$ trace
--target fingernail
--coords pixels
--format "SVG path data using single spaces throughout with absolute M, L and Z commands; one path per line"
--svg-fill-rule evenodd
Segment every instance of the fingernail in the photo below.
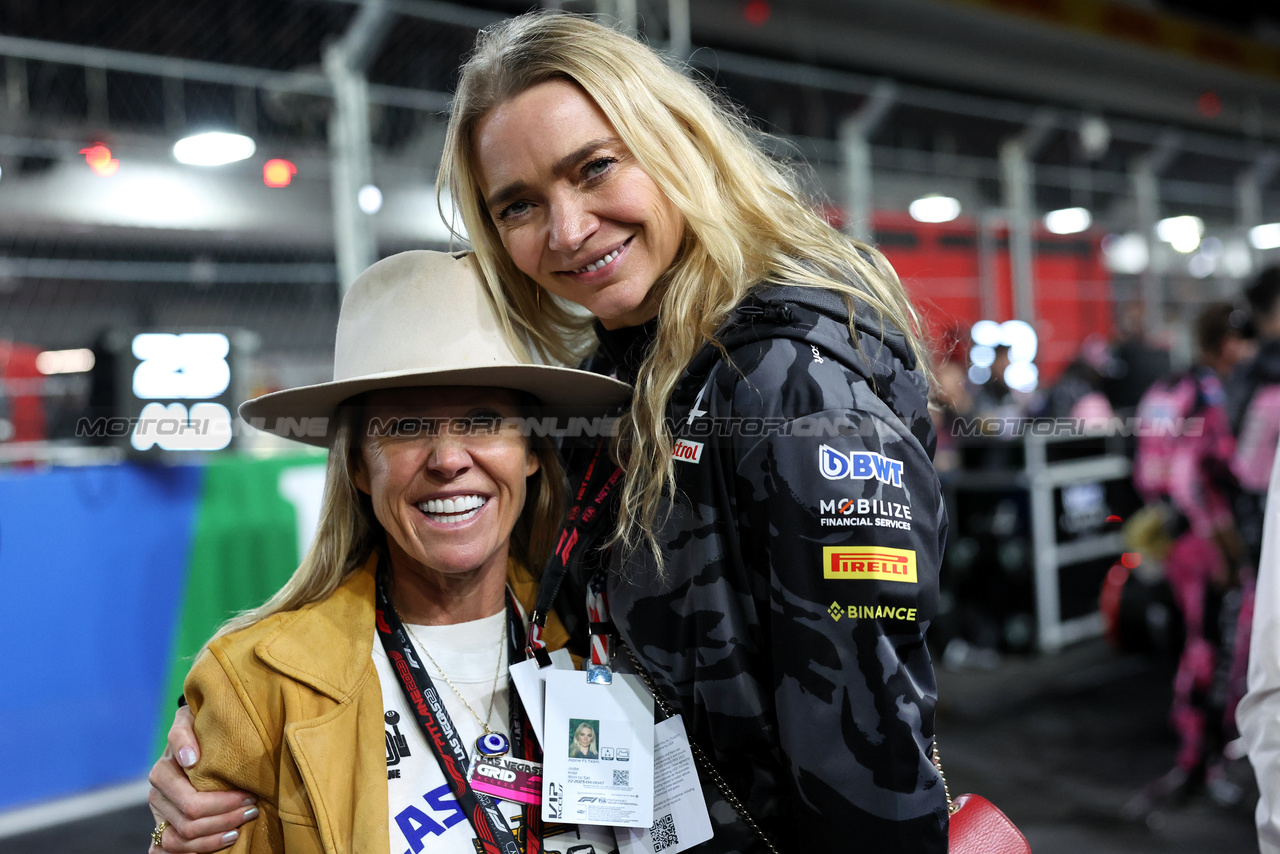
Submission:
M 243 813 L 243 818 L 247 821 L 256 818 L 259 814 L 258 808 L 254 807 L 247 810 Z
M 256 799 L 252 797 L 246 797 L 242 802 L 241 806 L 254 806 L 256 803 Z
M 224 844 L 230 844 L 236 841 L 240 835 L 238 830 L 232 830 L 222 836 L 221 841 Z
M 196 755 L 193 749 L 189 747 L 184 747 L 179 750 L 178 757 L 180 764 L 185 768 L 189 768 L 196 763 Z

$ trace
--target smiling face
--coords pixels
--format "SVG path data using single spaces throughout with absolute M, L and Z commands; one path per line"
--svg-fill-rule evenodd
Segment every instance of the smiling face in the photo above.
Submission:
M 656 316 L 661 295 L 653 287 L 674 261 L 685 229 L 684 217 L 640 166 L 600 108 L 578 85 L 558 80 L 538 84 L 494 108 L 478 124 L 473 143 L 480 187 L 487 209 L 515 266 L 548 291 L 585 307 L 608 328 L 638 325 Z
M 516 427 L 499 425 L 502 419 L 521 415 L 514 394 L 503 389 L 435 387 L 370 392 L 365 402 L 365 425 L 353 478 L 358 489 L 370 496 L 375 516 L 384 528 L 395 578 L 412 582 L 412 576 L 455 575 L 472 572 L 505 574 L 510 535 L 525 503 L 526 479 L 538 470 L 538 459 Z

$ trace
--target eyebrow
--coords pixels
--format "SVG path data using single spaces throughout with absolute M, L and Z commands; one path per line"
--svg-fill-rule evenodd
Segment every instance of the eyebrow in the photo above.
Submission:
M 552 166 L 552 172 L 557 175 L 561 174 L 596 150 L 617 142 L 617 138 L 610 137 L 592 140 L 557 160 Z M 510 197 L 515 196 L 525 191 L 529 185 L 522 181 L 516 181 L 503 187 L 489 196 L 486 200 L 486 205 L 491 209 L 497 206 Z

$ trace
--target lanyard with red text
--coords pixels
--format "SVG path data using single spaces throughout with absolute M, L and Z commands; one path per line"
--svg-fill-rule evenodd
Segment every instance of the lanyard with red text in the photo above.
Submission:
M 491 796 L 474 791 L 467 778 L 468 754 L 429 675 L 419 659 L 410 639 L 389 598 L 389 569 L 384 558 L 378 566 L 376 595 L 376 625 L 378 635 L 421 729 L 432 747 L 454 797 L 470 820 L 483 854 L 541 854 L 541 820 L 539 807 L 526 805 L 522 811 L 527 849 L 523 849 Z M 527 723 L 516 692 L 510 692 L 511 749 L 516 755 L 536 761 L 540 758 L 527 735 Z M 519 613 L 508 593 L 508 626 L 519 626 Z M 510 657 L 519 649 L 518 629 L 508 635 Z
M 548 667 L 551 663 L 543 636 L 545 623 L 564 578 L 582 562 L 586 544 L 594 541 L 594 534 L 600 526 L 610 524 L 612 517 L 607 503 L 621 479 L 622 471 L 611 459 L 608 452 L 608 439 L 598 443 L 576 492 L 553 554 L 547 561 L 540 580 L 539 592 L 528 631 L 526 652 L 529 657 L 537 659 L 540 667 Z M 589 594 L 588 609 L 592 639 L 592 665 L 602 667 L 607 675 L 609 649 L 606 635 L 612 632 L 607 623 L 607 614 L 598 620 L 604 606 L 603 579 L 597 587 L 593 579 L 593 588 L 599 591 Z

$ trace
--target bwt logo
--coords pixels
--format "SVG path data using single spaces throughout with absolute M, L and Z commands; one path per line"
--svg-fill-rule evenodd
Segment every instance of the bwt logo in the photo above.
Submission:
M 847 454 L 825 445 L 819 447 L 820 470 L 825 479 L 832 480 L 852 479 L 859 480 L 874 479 L 893 486 L 901 487 L 901 480 L 903 465 L 901 461 L 888 458 L 878 453 L 866 451 L 852 451 Z

